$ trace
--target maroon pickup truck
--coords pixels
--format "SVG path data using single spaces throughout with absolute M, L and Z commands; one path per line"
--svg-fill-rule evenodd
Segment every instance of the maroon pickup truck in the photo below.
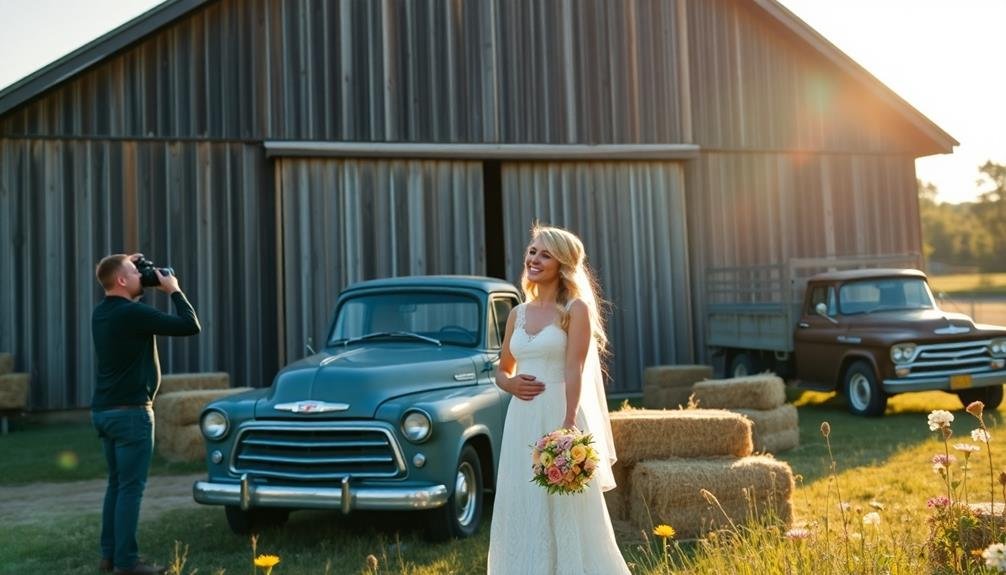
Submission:
M 729 375 L 738 376 L 769 369 L 805 388 L 835 390 L 845 395 L 850 413 L 867 416 L 883 415 L 890 395 L 914 391 L 939 390 L 956 393 L 964 404 L 979 399 L 992 409 L 1002 402 L 1006 372 L 1006 327 L 977 324 L 968 316 L 939 309 L 923 272 L 912 269 L 859 269 L 820 273 L 796 283 L 785 266 L 758 268 L 731 268 L 728 283 L 713 276 L 707 306 L 707 341 L 713 354 L 720 356 Z M 793 294 L 795 299 L 765 296 L 771 293 Z M 769 289 L 759 283 L 756 275 L 767 279 Z M 722 294 L 732 291 L 735 298 L 724 298 Z

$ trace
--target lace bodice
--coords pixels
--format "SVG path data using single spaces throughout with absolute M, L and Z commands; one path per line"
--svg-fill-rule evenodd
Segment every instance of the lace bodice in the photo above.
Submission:
M 526 326 L 526 303 L 516 308 L 515 326 L 510 343 L 510 350 L 517 362 L 517 372 L 533 375 L 547 385 L 563 383 L 564 374 L 566 343 L 567 335 L 557 323 L 551 323 L 535 333 L 528 333 Z

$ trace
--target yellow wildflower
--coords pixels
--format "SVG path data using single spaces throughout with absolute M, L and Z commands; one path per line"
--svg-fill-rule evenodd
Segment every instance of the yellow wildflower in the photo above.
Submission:
M 676 532 L 673 527 L 665 524 L 661 524 L 653 529 L 653 535 L 666 539 L 675 538 Z
M 258 555 L 254 560 L 254 564 L 255 566 L 263 569 L 267 575 L 271 573 L 273 567 L 280 562 L 280 558 L 275 555 L 268 555 L 264 554 L 262 555 Z

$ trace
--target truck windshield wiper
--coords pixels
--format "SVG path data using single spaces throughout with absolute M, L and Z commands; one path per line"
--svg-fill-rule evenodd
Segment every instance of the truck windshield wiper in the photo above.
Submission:
M 357 342 L 372 339 L 388 337 L 402 337 L 418 339 L 424 341 L 435 344 L 440 348 L 443 344 L 437 339 L 419 334 L 414 332 L 404 331 L 385 331 L 383 332 L 376 332 L 343 340 L 341 343 L 345 346 Z

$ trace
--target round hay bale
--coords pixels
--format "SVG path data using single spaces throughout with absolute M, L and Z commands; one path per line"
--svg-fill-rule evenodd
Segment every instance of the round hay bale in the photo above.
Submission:
M 202 460 L 205 456 L 205 443 L 199 425 L 165 426 L 165 432 L 156 434 L 160 437 L 156 443 L 158 452 L 164 459 L 174 462 L 193 462 Z
M 8 353 L 0 353 L 0 375 L 3 375 L 12 373 L 14 368 L 14 359 L 12 354 Z
M 180 391 L 208 389 L 228 389 L 230 386 L 230 381 L 229 374 L 225 372 L 212 372 L 208 373 L 188 373 L 170 374 L 162 375 L 158 393 L 163 394 L 172 393 Z
M 730 458 L 716 458 L 692 460 L 678 459 L 641 462 L 634 467 L 631 476 L 630 519 L 641 529 L 649 529 L 658 524 L 664 523 L 673 526 L 681 538 L 697 537 L 710 530 L 729 525 L 724 513 L 737 524 L 742 524 L 753 518 L 774 519 L 787 526 L 792 523 L 792 496 L 794 489 L 794 480 L 789 465 L 767 456 L 752 456 L 738 459 Z M 715 496 L 715 502 L 702 495 L 703 489 Z
M 713 370 L 711 366 L 703 365 L 661 365 L 646 367 L 644 371 L 644 387 L 673 388 L 689 387 L 693 384 L 713 377 Z
M 154 405 L 155 414 L 157 421 L 178 426 L 197 424 L 202 409 L 209 403 L 217 399 L 249 390 L 249 387 L 238 388 L 180 391 L 157 396 Z
M 628 493 L 630 492 L 629 479 L 632 465 L 627 465 L 620 461 L 613 465 L 612 470 L 616 484 L 615 488 L 604 493 L 605 502 L 610 516 L 612 520 L 626 520 L 628 517 Z
M 752 421 L 752 428 L 754 448 L 755 452 L 770 452 L 774 453 L 798 447 L 799 441 L 798 414 L 797 408 L 791 404 L 785 404 L 777 408 L 770 410 L 762 410 L 740 409 L 731 410 L 745 416 Z
M 27 404 L 30 375 L 26 373 L 7 373 L 0 376 L 0 409 L 9 410 L 21 410 L 26 408 Z
M 716 409 L 738 409 L 742 408 L 762 410 L 772 410 L 782 405 L 786 402 L 785 385 L 781 378 L 773 374 L 762 374 L 737 378 L 705 381 L 694 384 L 693 390 L 700 407 Z
M 674 409 L 687 406 L 692 393 L 692 386 L 675 388 L 662 388 L 654 386 L 644 388 L 643 393 L 644 407 L 651 409 Z
M 739 414 L 720 410 L 695 409 L 691 410 L 637 410 L 614 412 L 610 414 L 613 437 L 619 462 L 628 465 L 644 460 L 674 457 L 699 457 L 732 456 L 739 457 L 751 454 L 753 447 L 750 421 Z

